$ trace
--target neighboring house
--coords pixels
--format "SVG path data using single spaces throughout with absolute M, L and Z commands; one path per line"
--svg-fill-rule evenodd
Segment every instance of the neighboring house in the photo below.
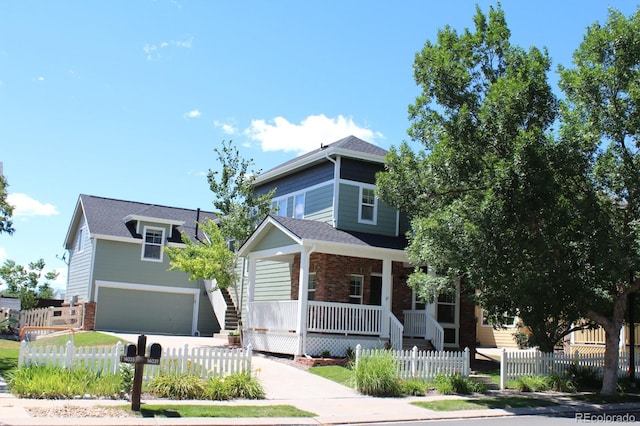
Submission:
M 278 213 L 266 217 L 238 252 L 247 260 L 242 284 L 245 345 L 250 342 L 256 350 L 295 355 L 317 355 L 328 352 L 333 355 L 343 355 L 359 343 L 364 347 L 402 347 L 407 338 L 427 339 L 436 349 L 474 347 L 476 342 L 476 323 L 473 304 L 461 302 L 461 297 L 441 297 L 432 305 L 421 303 L 405 280 L 413 270 L 404 251 L 407 244 L 405 234 L 409 226 L 406 216 L 376 197 L 375 173 L 384 170 L 385 150 L 357 138 L 350 136 L 284 163 L 258 176 L 255 182 L 255 193 L 260 194 L 276 188 L 273 205 Z
M 138 333 L 152 333 L 194 335 L 211 335 L 220 331 L 204 281 L 190 281 L 187 274 L 180 271 L 169 271 L 170 264 L 163 250 L 164 245 L 182 245 L 181 232 L 194 239 L 205 239 L 196 223 L 208 218 L 215 219 L 214 213 L 209 212 L 112 199 L 83 194 L 79 196 L 64 244 L 69 253 L 66 301 L 91 306 L 95 304 L 94 329 Z M 92 320 L 86 316 L 91 310 L 85 312 L 85 322 Z

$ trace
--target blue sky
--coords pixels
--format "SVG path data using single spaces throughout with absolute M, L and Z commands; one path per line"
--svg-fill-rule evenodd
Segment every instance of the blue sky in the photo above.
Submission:
M 0 1 L 0 161 L 9 184 L 9 200 L 14 206 L 15 235 L 0 234 L 0 262 L 10 258 L 23 265 L 44 257 L 47 267 L 62 272 L 54 286 L 64 289 L 67 266 L 60 260 L 65 236 L 79 193 L 189 208 L 213 209 L 205 173 L 218 167 L 213 149 L 229 138 L 238 145 L 244 158 L 255 160 L 255 169 L 268 169 L 299 154 L 352 134 L 387 149 L 407 139 L 407 108 L 419 93 L 412 76 L 413 58 L 427 40 L 434 42 L 438 30 L 448 25 L 459 30 L 472 26 L 476 3 L 486 13 L 495 2 L 406 0 L 243 1 L 134 0 L 90 1 Z M 589 24 L 606 21 L 608 5 L 628 15 L 637 10 L 634 1 L 505 1 L 502 5 L 515 45 L 547 47 L 555 65 L 568 65 Z

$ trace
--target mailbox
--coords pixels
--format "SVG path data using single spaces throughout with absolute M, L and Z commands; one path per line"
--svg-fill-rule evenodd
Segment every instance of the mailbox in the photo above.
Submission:
M 161 357 L 162 350 L 161 345 L 157 343 L 153 343 L 150 348 L 149 357 L 149 358 L 156 359 L 160 359 Z
M 127 344 L 125 348 L 125 356 L 128 357 L 135 357 L 137 353 L 137 350 L 136 345 L 132 344 Z

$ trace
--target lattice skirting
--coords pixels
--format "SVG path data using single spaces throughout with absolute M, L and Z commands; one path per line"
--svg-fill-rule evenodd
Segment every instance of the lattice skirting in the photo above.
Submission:
M 303 349 L 303 354 L 298 354 L 298 335 L 293 333 L 261 331 L 245 331 L 245 340 L 252 345 L 252 349 L 258 351 L 292 355 L 306 355 L 318 357 L 329 351 L 330 357 L 346 357 L 348 350 L 354 350 L 359 343 L 363 349 L 380 349 L 384 348 L 386 341 L 377 337 L 355 336 L 349 336 L 325 334 L 308 334 L 304 342 Z
M 383 349 L 386 341 L 376 337 L 350 336 L 331 335 L 309 334 L 306 339 L 306 354 L 314 357 L 321 356 L 323 352 L 328 351 L 331 357 L 342 357 L 346 356 L 348 350 L 354 351 L 359 343 L 365 349 Z
M 258 331 L 245 331 L 245 337 L 252 346 L 252 349 L 258 351 L 292 355 L 296 355 L 298 351 L 298 335 L 291 333 L 281 333 Z

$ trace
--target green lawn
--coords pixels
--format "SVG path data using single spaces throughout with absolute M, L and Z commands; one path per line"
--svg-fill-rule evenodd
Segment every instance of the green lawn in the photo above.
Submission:
M 317 367 L 312 367 L 307 370 L 308 372 L 328 379 L 343 385 L 347 387 L 354 388 L 354 382 L 353 371 L 348 368 L 340 366 L 315 366 Z
M 297 409 L 296 407 L 288 405 L 265 405 L 261 406 L 235 405 L 142 405 L 140 412 L 143 417 L 218 417 L 241 418 L 282 417 L 315 417 L 317 414 Z
M 19 342 L 4 339 L 0 339 L 0 376 L 4 374 L 7 371 L 17 366 L 18 362 L 19 350 Z
M 512 396 L 508 397 L 500 397 L 469 399 L 450 399 L 421 402 L 423 401 L 414 402 L 411 404 L 427 409 L 437 411 L 450 411 L 467 410 L 490 409 L 503 409 L 527 407 L 535 407 L 554 406 L 559 405 L 552 401 L 544 399 L 532 397 L 527 397 Z
M 18 360 L 20 343 L 12 340 L 0 339 L 0 375 L 13 368 L 18 366 Z M 73 337 L 74 346 L 109 346 L 116 345 L 119 340 L 113 336 L 98 332 L 90 331 L 92 332 L 76 332 Z M 65 345 L 67 341 L 72 338 L 70 335 L 58 335 L 60 336 L 41 338 L 28 343 L 34 345 L 52 345 L 56 346 Z M 124 345 L 129 342 L 122 341 Z
M 45 346 L 49 345 L 58 346 L 65 345 L 71 339 L 76 347 L 85 346 L 115 346 L 120 340 L 123 344 L 130 343 L 128 342 L 110 335 L 94 331 L 84 331 L 49 337 L 42 337 L 29 343 L 33 345 L 38 345 Z

